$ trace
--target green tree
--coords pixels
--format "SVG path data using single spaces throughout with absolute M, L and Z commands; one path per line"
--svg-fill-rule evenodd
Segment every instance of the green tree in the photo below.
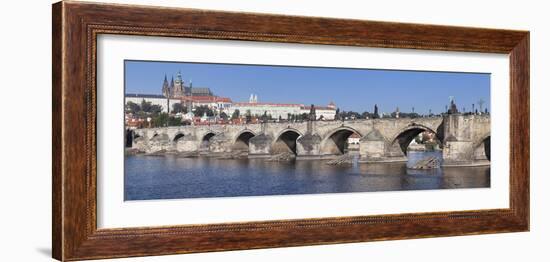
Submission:
M 163 111 L 162 110 L 163 107 L 159 105 L 154 105 L 150 102 L 149 101 L 145 101 L 145 99 L 143 99 L 140 107 L 142 112 L 150 113 L 156 115 Z
M 150 110 L 149 112 L 155 115 L 156 115 L 162 112 L 162 109 L 163 107 L 159 105 L 151 105 Z
M 138 111 L 136 115 L 140 118 L 144 119 L 148 117 L 148 113 L 147 113 L 143 111 Z
M 361 114 L 361 118 L 364 119 L 372 118 L 372 115 L 368 112 L 366 111 Z
M 341 115 L 345 120 L 345 118 L 352 119 L 357 119 L 361 117 L 361 114 L 357 113 L 359 112 L 349 111 L 342 111 Z
M 163 112 L 163 113 L 158 114 L 156 117 L 153 117 L 152 122 L 152 126 L 155 127 L 163 127 L 167 125 L 168 123 L 168 114 Z
M 126 104 L 126 112 L 129 113 L 136 114 L 141 111 L 141 106 L 133 102 L 129 101 Z
M 241 118 L 240 117 L 240 110 L 238 109 L 236 109 L 232 114 L 231 118 L 232 120 L 237 119 Z
M 180 103 L 176 103 L 172 105 L 172 112 L 175 113 L 187 113 L 187 108 L 185 107 Z
M 219 118 L 221 118 L 225 121 L 227 121 L 229 117 L 228 116 L 225 112 L 221 112 L 219 116 L 221 117 Z
M 195 116 L 201 117 L 202 116 L 206 113 L 206 115 L 210 117 L 214 116 L 214 112 L 209 108 L 206 106 L 199 106 L 195 108 L 195 113 L 194 111 Z
M 147 101 L 146 102 L 144 98 L 141 103 L 141 106 L 140 107 L 142 111 L 147 112 L 151 112 L 152 103 Z
M 246 123 L 250 123 L 252 119 L 252 115 L 250 110 L 247 110 L 246 113 Z
M 171 116 L 169 117 L 168 118 L 168 126 L 181 126 L 182 124 L 182 119 L 178 117 Z

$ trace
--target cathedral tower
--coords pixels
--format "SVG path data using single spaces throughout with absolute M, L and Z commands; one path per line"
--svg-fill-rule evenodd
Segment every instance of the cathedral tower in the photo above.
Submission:
M 183 87 L 184 83 L 182 79 L 181 72 L 178 71 L 176 78 L 174 82 L 173 95 L 174 98 L 178 98 L 184 96 L 184 89 Z
M 172 76 L 170 84 L 170 97 L 173 97 L 174 89 L 174 80 L 173 76 Z

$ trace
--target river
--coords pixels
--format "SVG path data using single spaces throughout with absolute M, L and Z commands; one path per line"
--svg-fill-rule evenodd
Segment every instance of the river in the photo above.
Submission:
M 429 155 L 440 156 L 440 152 L 409 152 L 409 162 L 372 164 L 356 163 L 349 165 L 331 166 L 320 160 L 308 160 L 284 162 L 272 162 L 259 159 L 180 158 L 175 156 L 125 156 L 125 200 L 173 199 L 219 197 L 307 194 L 381 191 L 471 188 L 490 187 L 490 167 L 447 167 L 429 170 L 412 170 L 405 167 Z
M 310 160 L 283 162 L 272 162 L 259 159 L 182 158 L 174 156 L 145 156 L 141 155 L 125 157 L 125 186 L 124 190 L 125 200 L 177 199 L 192 198 L 306 194 L 358 192 L 468 188 L 490 187 L 490 167 L 447 167 L 430 170 L 412 170 L 405 167 L 429 155 L 440 156 L 440 152 L 409 152 L 409 163 L 387 163 L 373 164 L 355 163 L 351 165 L 332 166 L 325 164 L 326 160 Z

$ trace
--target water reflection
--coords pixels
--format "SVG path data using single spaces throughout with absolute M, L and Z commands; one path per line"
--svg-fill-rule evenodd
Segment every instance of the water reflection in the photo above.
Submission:
M 453 167 L 431 170 L 415 170 L 407 169 L 407 165 L 424 157 L 426 153 L 411 152 L 409 163 L 358 164 L 338 166 L 326 165 L 324 161 L 271 162 L 257 159 L 226 160 L 203 158 L 180 158 L 172 156 L 161 157 L 143 156 L 125 156 L 125 200 L 131 200 L 192 198 L 299 194 L 357 192 L 436 189 L 490 187 L 490 167 Z

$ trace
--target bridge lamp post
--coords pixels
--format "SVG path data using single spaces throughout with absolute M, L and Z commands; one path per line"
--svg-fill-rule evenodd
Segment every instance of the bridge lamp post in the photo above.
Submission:
M 478 104 L 480 109 L 479 111 L 481 114 L 483 105 L 485 102 L 483 99 L 481 99 L 477 102 Z

